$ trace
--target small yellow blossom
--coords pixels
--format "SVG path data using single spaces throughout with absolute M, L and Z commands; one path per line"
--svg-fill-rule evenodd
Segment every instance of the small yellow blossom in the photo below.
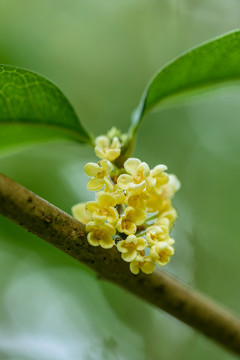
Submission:
M 87 239 L 90 245 L 95 246 L 99 246 L 99 245 L 103 248 L 108 249 L 112 248 L 114 245 L 114 241 L 112 237 L 116 232 L 115 227 L 110 224 L 106 223 L 102 224 L 96 224 L 93 220 L 86 225 L 86 231 L 88 232 Z
M 165 240 L 169 237 L 168 228 L 169 227 L 162 225 L 163 226 L 152 225 L 147 229 L 146 238 L 148 242 L 150 245 L 154 245 L 158 243 L 160 241 L 167 241 Z
M 107 220 L 109 223 L 113 223 L 117 221 L 119 217 L 118 211 L 114 207 L 117 203 L 113 195 L 109 193 L 101 192 L 97 194 L 97 201 L 91 201 L 86 203 L 85 207 L 88 212 L 92 214 L 92 216 L 93 220 L 97 223 L 103 223 Z
M 141 208 L 145 209 L 146 207 L 145 199 L 146 201 L 149 197 L 149 195 L 147 192 L 140 190 L 141 191 L 134 189 L 129 189 L 127 192 L 127 201 L 128 205 L 134 208 Z
M 95 141 L 95 150 L 96 156 L 102 159 L 106 159 L 110 161 L 113 161 L 119 157 L 121 151 L 120 147 L 121 147 L 120 141 L 119 141 L 118 137 L 114 137 L 111 142 L 110 139 L 106 136 L 98 136 Z
M 110 180 L 108 177 L 110 174 L 113 168 L 112 164 L 107 160 L 102 160 L 98 163 L 87 163 L 84 168 L 85 173 L 91 178 L 88 183 L 87 185 L 88 189 L 93 191 L 96 190 L 100 190 L 106 183 L 110 188 L 112 185 Z
M 118 184 L 122 189 L 126 190 L 130 188 L 131 189 L 136 189 L 141 188 L 142 190 L 147 187 L 146 186 L 146 180 L 150 174 L 150 170 L 148 165 L 144 162 L 142 162 L 138 159 L 134 158 L 129 158 L 124 164 L 125 171 L 129 174 L 123 174 L 119 176 L 118 180 Z
M 175 175 L 171 174 L 169 174 L 168 177 L 169 177 L 169 181 L 162 187 L 162 197 L 165 199 L 172 199 L 175 193 L 180 189 L 181 185 L 180 181 L 179 181 Z
M 84 224 L 86 224 L 91 221 L 92 221 L 92 214 L 87 211 L 86 212 L 85 203 L 80 203 L 78 204 L 77 204 L 72 207 L 72 211 L 73 215 L 76 219 Z
M 104 191 L 110 193 L 114 196 L 115 199 L 117 204 L 124 204 L 126 201 L 126 197 L 123 190 L 116 184 L 116 185 L 111 186 L 111 188 L 110 189 L 107 185 L 104 190 Z
M 167 170 L 167 167 L 164 165 L 157 165 L 150 171 L 150 175 L 148 179 L 148 186 L 150 189 L 154 189 L 154 191 L 158 194 L 160 194 L 162 190 L 163 185 L 165 185 L 169 180 L 169 176 L 163 171 Z
M 122 215 L 116 225 L 118 231 L 126 234 L 129 235 L 135 234 L 137 230 L 137 226 L 142 225 L 146 219 L 147 215 L 145 211 L 143 209 L 139 208 L 140 209 L 135 209 L 131 207 L 127 207 L 123 216 Z
M 130 262 L 134 260 L 137 256 L 138 255 L 138 251 L 142 251 L 143 250 L 147 247 L 147 243 L 145 239 L 141 237 L 138 237 L 134 235 L 130 235 L 124 240 L 120 241 L 117 245 L 117 247 L 118 251 L 122 253 L 121 256 L 125 261 Z
M 132 273 L 136 275 L 139 273 L 140 269 L 141 269 L 143 273 L 150 274 L 154 271 L 155 265 L 153 258 L 150 256 L 144 256 L 138 255 L 136 259 L 130 263 L 130 269 Z
M 96 191 L 96 200 L 78 204 L 72 208 L 73 216 L 86 225 L 87 239 L 92 246 L 100 246 L 106 249 L 110 249 L 115 245 L 120 253 L 123 260 L 130 263 L 130 270 L 133 274 L 137 274 L 141 271 L 147 274 L 153 273 L 156 264 L 163 266 L 167 264 L 174 253 L 174 239 L 170 237 L 172 226 L 177 217 L 177 213 L 172 204 L 172 199 L 175 193 L 180 187 L 180 183 L 174 175 L 166 173 L 167 167 L 163 165 L 157 165 L 151 171 L 147 163 L 143 162 L 136 158 L 130 158 L 124 162 L 124 168 L 118 167 L 118 163 L 112 164 L 121 154 L 121 147 L 124 147 L 128 139 L 126 134 L 122 135 L 120 131 L 114 128 L 105 135 L 97 137 L 95 143 L 95 153 L 101 160 L 97 163 L 87 163 L 84 168 L 85 173 L 89 176 L 88 189 Z M 119 239 L 115 239 L 116 232 Z
M 160 242 L 151 247 L 150 253 L 152 257 L 158 265 L 163 266 L 167 264 L 169 262 L 170 258 L 174 253 L 174 248 L 170 246 L 167 242 Z
M 176 221 L 177 217 L 178 217 L 177 212 L 175 208 L 171 206 L 169 209 L 162 212 L 159 212 L 159 216 L 155 223 L 160 226 L 167 221 L 169 222 L 169 231 L 170 231 L 172 227 L 174 222 Z

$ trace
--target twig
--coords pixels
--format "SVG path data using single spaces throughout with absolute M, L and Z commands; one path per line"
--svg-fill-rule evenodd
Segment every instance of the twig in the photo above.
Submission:
M 163 310 L 226 347 L 226 348 L 240 355 L 240 323 L 236 317 L 212 301 L 161 271 L 156 271 L 150 275 L 143 274 L 133 275 L 129 270 L 128 264 L 122 260 L 118 251 L 114 248 L 110 250 L 105 250 L 99 247 L 93 247 L 89 245 L 86 239 L 85 227 L 72 217 L 0 173 L 0 213 L 34 234 L 48 242 L 69 255 L 93 269 L 99 276 L 112 282 L 135 294 Z

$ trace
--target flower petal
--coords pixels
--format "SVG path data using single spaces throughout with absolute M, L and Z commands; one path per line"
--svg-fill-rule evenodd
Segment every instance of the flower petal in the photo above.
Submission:
M 118 186 L 124 190 L 127 190 L 132 182 L 133 181 L 132 176 L 125 174 L 123 174 L 119 176 L 117 182 Z
M 133 274 L 137 275 L 139 272 L 139 262 L 137 261 L 132 261 L 130 264 L 130 270 Z
M 138 172 L 142 173 L 144 178 L 147 178 L 150 174 L 150 169 L 147 163 L 145 162 L 143 162 L 138 166 L 137 171 Z
M 99 190 L 103 187 L 105 183 L 103 178 L 92 178 L 94 179 L 90 179 L 87 185 L 88 190 L 95 191 L 95 190 Z
M 114 241 L 112 237 L 110 236 L 106 237 L 105 239 L 101 239 L 99 242 L 99 243 L 102 248 L 109 249 L 113 247 L 114 245 Z
M 135 209 L 134 219 L 134 223 L 138 226 L 143 224 L 147 218 L 147 214 L 145 210 L 141 208 L 136 208 L 138 209 Z
M 95 246 L 99 246 L 99 239 L 95 236 L 94 232 L 90 232 L 89 234 L 88 232 L 87 239 L 90 245 Z
M 131 175 L 135 175 L 137 172 L 138 167 L 141 163 L 141 161 L 139 159 L 135 158 L 129 158 L 126 162 L 125 160 L 124 167 L 126 171 L 127 172 Z
M 131 249 L 133 250 L 130 250 L 126 253 L 122 253 L 121 257 L 123 257 L 121 258 L 127 262 L 132 262 L 134 259 L 135 261 L 135 259 L 137 255 L 137 251 L 135 249 Z
M 90 201 L 85 204 L 85 208 L 88 212 L 92 213 L 99 209 L 99 204 L 97 202 L 93 201 Z
M 109 193 L 102 192 L 100 193 L 99 193 L 97 197 L 97 201 L 101 209 L 102 208 L 106 208 L 111 207 L 116 205 L 116 203 L 115 199 L 113 195 Z
M 105 159 L 103 160 L 102 161 L 101 159 L 100 164 L 105 173 L 109 175 L 112 170 L 113 170 L 113 166 L 110 161 L 109 161 Z
M 78 220 L 84 224 L 85 224 L 89 223 L 92 219 L 92 215 L 86 211 L 85 204 L 86 203 L 79 203 L 72 207 L 72 212 L 74 217 Z
M 90 177 L 96 176 L 101 169 L 99 165 L 95 163 L 91 162 L 89 163 L 87 163 L 84 167 L 84 172 Z
M 121 150 L 119 149 L 108 149 L 106 152 L 106 159 L 110 160 L 108 161 L 113 161 L 119 157 Z
M 104 135 L 96 137 L 95 141 L 95 145 L 98 147 L 102 148 L 109 147 L 110 143 L 110 142 L 107 136 L 102 136 Z
M 151 170 L 151 176 L 156 177 L 154 176 L 159 176 L 160 174 L 168 169 L 166 165 L 161 164 L 156 166 Z

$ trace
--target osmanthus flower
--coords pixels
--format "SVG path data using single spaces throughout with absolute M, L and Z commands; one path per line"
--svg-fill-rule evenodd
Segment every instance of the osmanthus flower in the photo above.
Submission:
M 181 185 L 180 181 L 177 178 L 174 174 L 169 174 L 169 179 L 167 183 L 162 187 L 162 191 L 161 193 L 163 198 L 166 199 L 172 199 L 175 193 L 180 189 Z
M 105 192 L 110 193 L 114 196 L 115 199 L 117 204 L 122 204 L 126 203 L 126 196 L 123 190 L 122 190 L 117 184 L 110 187 L 106 185 L 104 189 Z
M 106 183 L 110 188 L 112 185 L 110 180 L 108 177 L 113 169 L 113 165 L 107 160 L 102 160 L 98 163 L 87 163 L 84 167 L 84 172 L 91 178 L 88 183 L 87 186 L 88 189 L 93 191 L 102 189 L 102 188 Z
M 85 207 L 87 212 L 91 214 L 93 219 L 96 223 L 104 223 L 106 220 L 110 223 L 115 223 L 119 218 L 119 214 L 115 207 L 117 203 L 115 198 L 112 194 L 103 192 L 99 192 L 97 195 L 97 201 L 90 201 L 86 203 Z
M 150 171 L 150 175 L 148 179 L 148 186 L 149 190 L 153 190 L 158 194 L 160 194 L 162 191 L 162 186 L 169 182 L 169 178 L 168 174 L 165 173 L 165 170 L 167 170 L 167 166 L 161 164 L 156 166 Z
M 92 218 L 92 214 L 87 211 L 85 207 L 85 203 L 81 203 L 74 205 L 72 208 L 72 212 L 74 217 L 79 221 L 84 224 L 86 224 L 93 220 Z
M 93 220 L 86 225 L 86 231 L 88 232 L 87 237 L 87 239 L 90 245 L 95 246 L 99 246 L 99 245 L 103 248 L 108 249 L 112 248 L 114 245 L 114 241 L 112 236 L 116 233 L 115 227 L 110 224 L 106 223 L 102 224 L 96 224 Z
M 127 201 L 128 205 L 134 208 L 141 208 L 145 209 L 146 207 L 146 203 L 145 201 L 150 197 L 148 193 L 145 191 L 144 190 L 145 185 L 142 190 L 141 187 L 136 188 L 128 189 L 127 194 Z M 143 184 L 142 182 L 141 184 Z
M 136 158 L 129 158 L 124 164 L 124 168 L 128 174 L 123 174 L 119 176 L 117 182 L 120 187 L 125 190 L 132 189 L 145 189 L 147 184 L 146 185 L 146 180 L 150 174 L 150 169 L 147 163 L 143 162 Z
M 138 274 L 140 270 L 145 273 L 147 274 L 151 274 L 154 270 L 155 268 L 155 264 L 153 259 L 150 255 L 146 256 L 144 256 L 138 255 L 135 260 L 133 260 L 130 264 L 130 270 L 133 274 L 137 275 Z
M 171 246 L 166 242 L 160 242 L 151 247 L 150 254 L 154 260 L 158 265 L 163 266 L 167 264 L 169 262 L 170 258 L 174 253 L 174 248 Z
M 163 266 L 167 264 L 174 253 L 173 245 L 175 241 L 170 235 L 173 224 L 177 217 L 177 213 L 172 204 L 172 199 L 175 193 L 180 187 L 180 183 L 174 175 L 166 173 L 167 167 L 159 164 L 150 170 L 148 164 L 136 158 L 129 158 L 124 163 L 124 169 L 121 165 L 122 159 L 117 158 L 122 155 L 126 157 L 126 153 L 121 154 L 121 149 L 128 143 L 128 134 L 123 134 L 114 127 L 106 135 L 97 137 L 95 143 L 95 153 L 101 160 L 97 163 L 87 163 L 84 168 L 85 173 L 91 178 L 88 183 L 88 190 L 96 190 L 96 200 L 78 204 L 72 207 L 73 216 L 86 225 L 87 239 L 92 246 L 100 246 L 106 249 L 116 246 L 123 260 L 130 263 L 130 270 L 133 274 L 137 274 L 141 271 L 147 274 L 153 273 L 156 264 Z M 144 254 L 147 248 L 148 253 Z
M 135 208 L 129 206 L 125 209 L 125 213 L 121 216 L 116 225 L 117 230 L 122 233 L 126 233 L 124 234 L 129 235 L 135 234 L 137 230 L 137 226 L 142 225 L 145 221 L 147 217 L 146 211 L 145 210 L 140 208 L 134 209 Z
M 160 212 L 159 211 L 159 215 L 155 222 L 156 225 L 160 226 L 167 223 L 165 222 L 168 222 L 169 223 L 168 228 L 169 226 L 169 231 L 170 231 L 172 227 L 178 216 L 176 209 L 173 206 L 172 208 L 171 202 L 168 209 L 164 209 L 164 211 Z
M 119 140 L 118 137 L 113 137 L 112 141 L 106 136 L 98 136 L 95 141 L 95 150 L 96 156 L 100 158 L 101 159 L 106 159 L 110 161 L 113 161 L 118 158 L 121 152 L 121 145 Z
M 169 228 L 165 225 L 159 226 L 155 225 L 151 225 L 147 230 L 146 237 L 146 239 L 150 245 L 154 245 L 158 243 L 160 241 L 166 241 L 166 240 L 169 236 Z
M 129 235 L 126 239 L 118 242 L 117 247 L 118 251 L 122 253 L 121 256 L 126 262 L 130 262 L 134 260 L 137 256 L 139 251 L 143 250 L 147 247 L 147 243 L 145 239 L 141 237 L 138 237 L 134 235 Z
M 148 228 L 147 231 L 146 235 L 146 239 L 150 245 L 151 246 L 155 245 L 159 242 L 166 242 L 170 245 L 172 245 L 176 242 L 175 241 L 174 239 L 170 237 L 170 222 L 168 222 L 168 225 L 163 225 L 159 226 L 155 225 L 155 224 Z

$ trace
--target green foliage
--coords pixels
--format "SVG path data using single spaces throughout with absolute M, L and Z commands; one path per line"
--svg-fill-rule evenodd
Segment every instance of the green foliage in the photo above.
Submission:
M 194 93 L 205 88 L 240 79 L 240 31 L 234 31 L 204 44 L 184 54 L 160 70 L 153 78 L 148 85 L 143 95 L 138 108 L 135 113 L 131 130 L 134 133 L 137 129 L 143 117 L 147 113 L 157 105 L 162 102 L 178 95 L 190 95 L 194 90 Z
M 91 137 L 82 126 L 74 110 L 69 102 L 60 90 L 52 83 L 35 73 L 11 66 L 1 65 L 0 68 L 0 150 L 6 147 L 12 147 L 26 143 L 33 143 L 56 139 L 69 139 L 83 143 L 90 142 Z

